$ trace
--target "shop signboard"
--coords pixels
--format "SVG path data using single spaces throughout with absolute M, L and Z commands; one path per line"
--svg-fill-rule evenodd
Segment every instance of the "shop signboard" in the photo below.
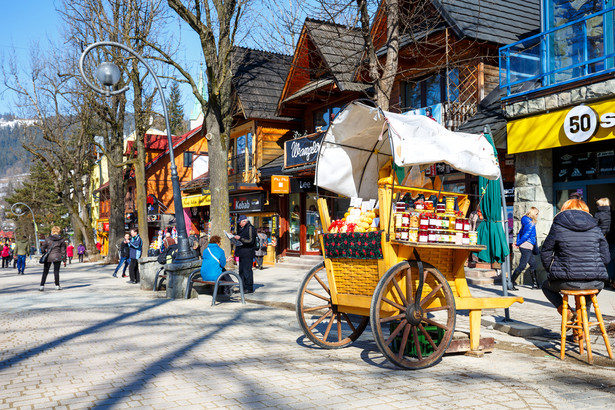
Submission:
M 284 155 L 285 163 L 285 168 L 289 168 L 304 165 L 315 164 L 321 144 L 325 134 L 323 133 L 318 133 L 312 135 L 291 140 L 285 142 L 285 151 Z
M 239 195 L 235 195 L 230 197 L 230 213 L 242 213 L 259 212 L 263 211 L 263 195 L 260 191 L 255 193 L 248 193 Z
M 182 206 L 185 208 L 204 206 L 207 206 L 211 204 L 211 195 L 191 195 L 193 196 L 182 197 Z
M 291 181 L 291 188 L 292 192 L 312 192 L 316 191 L 316 187 L 315 187 L 313 178 L 293 178 Z
M 271 194 L 286 194 L 290 193 L 290 180 L 289 176 L 283 176 L 273 175 L 271 178 Z
M 508 153 L 512 154 L 575 145 L 581 143 L 602 141 L 615 139 L 615 99 L 585 104 L 568 109 L 555 111 L 507 122 L 507 133 Z

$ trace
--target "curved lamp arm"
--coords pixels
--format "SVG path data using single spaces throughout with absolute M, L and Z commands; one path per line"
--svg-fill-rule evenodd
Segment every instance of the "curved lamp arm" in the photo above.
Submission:
M 89 45 L 83 52 L 79 61 L 79 70 L 86 84 L 98 93 L 108 96 L 124 93 L 129 87 L 127 86 L 120 90 L 113 91 L 102 89 L 93 84 L 87 79 L 83 70 L 83 63 L 87 54 L 95 48 L 103 46 L 117 47 L 127 52 L 136 58 L 144 65 L 155 81 L 161 101 L 167 133 L 169 158 L 171 171 L 171 179 L 173 191 L 173 198 L 175 210 L 175 216 L 178 235 L 178 255 L 176 259 L 176 263 L 195 260 L 195 256 L 189 247 L 188 238 L 180 192 L 177 168 L 175 161 L 170 125 L 166 101 L 161 84 L 157 75 L 147 62 L 136 52 L 130 48 L 120 43 L 109 41 L 101 41 Z
M 39 242 L 37 225 L 35 219 L 34 214 L 31 208 L 26 204 L 21 202 L 16 202 L 18 203 L 14 203 L 11 207 L 11 212 L 18 216 L 21 216 L 25 214 L 25 212 L 17 213 L 12 209 L 17 205 L 21 205 L 26 207 L 31 213 L 33 221 L 34 226 L 35 238 L 37 253 L 40 254 L 40 247 Z

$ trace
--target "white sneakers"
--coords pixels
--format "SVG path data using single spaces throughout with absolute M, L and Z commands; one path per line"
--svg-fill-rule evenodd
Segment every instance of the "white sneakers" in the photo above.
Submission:
M 56 286 L 55 289 L 58 290 L 62 290 L 62 287 L 60 286 Z
M 57 290 L 61 290 L 64 289 L 60 286 L 55 286 L 55 289 Z M 40 286 L 39 289 L 39 291 L 44 291 L 44 286 Z

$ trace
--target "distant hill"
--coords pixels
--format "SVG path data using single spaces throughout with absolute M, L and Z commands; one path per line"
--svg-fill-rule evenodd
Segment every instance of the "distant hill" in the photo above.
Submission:
M 0 151 L 3 155 L 0 155 L 0 178 L 26 173 L 30 167 L 31 155 L 23 149 L 22 144 L 26 126 L 30 124 L 33 120 L 21 120 L 9 115 L 0 115 Z
M 27 173 L 30 170 L 31 156 L 21 145 L 24 137 L 26 127 L 34 122 L 34 120 L 23 119 L 19 119 L 10 114 L 0 115 L 0 154 L 0 178 L 9 177 L 15 175 Z M 124 134 L 128 135 L 134 131 L 134 117 L 131 113 L 127 113 L 125 123 Z

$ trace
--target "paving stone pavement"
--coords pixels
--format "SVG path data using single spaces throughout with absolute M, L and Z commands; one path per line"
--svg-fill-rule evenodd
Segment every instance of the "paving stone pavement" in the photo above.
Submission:
M 500 343 L 494 352 L 479 358 L 457 355 L 445 356 L 437 366 L 418 371 L 399 371 L 379 354 L 368 329 L 352 347 L 338 350 L 317 349 L 304 339 L 292 310 L 252 303 L 245 304 L 227 302 L 211 307 L 209 297 L 173 301 L 111 277 L 112 267 L 85 263 L 62 268 L 61 279 L 64 290 L 56 291 L 49 284 L 44 292 L 39 292 L 40 265 L 27 266 L 26 275 L 18 276 L 13 269 L 0 269 L 0 408 L 257 408 L 405 408 L 419 406 L 423 409 L 462 408 L 611 408 L 615 398 L 615 379 L 612 367 L 596 365 L 591 367 L 573 357 L 562 362 L 534 343 L 483 328 L 483 334 L 495 336 Z M 293 301 L 296 288 L 288 284 L 300 280 L 301 272 L 285 272 L 283 266 L 255 273 L 255 283 L 267 284 L 250 297 L 252 301 L 265 302 L 264 293 L 281 302 Z M 275 282 L 282 288 L 276 294 Z

